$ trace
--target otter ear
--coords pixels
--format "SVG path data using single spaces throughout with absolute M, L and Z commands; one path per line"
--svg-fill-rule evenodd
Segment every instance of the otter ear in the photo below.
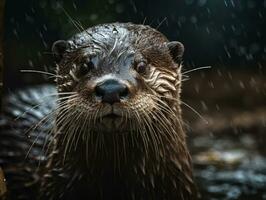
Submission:
M 68 41 L 63 40 L 59 40 L 55 42 L 54 43 L 52 47 L 52 51 L 55 57 L 56 61 L 57 62 L 58 62 L 62 59 L 63 55 L 70 47 L 70 45 Z
M 171 41 L 173 42 L 169 42 L 168 41 L 167 46 L 171 55 L 173 59 L 177 64 L 181 64 L 182 60 L 182 57 L 184 53 L 184 45 L 182 43 L 175 41 Z

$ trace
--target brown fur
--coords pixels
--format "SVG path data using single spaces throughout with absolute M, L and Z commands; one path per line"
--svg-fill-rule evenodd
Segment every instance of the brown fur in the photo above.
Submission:
M 162 34 L 148 26 L 140 25 L 115 23 L 96 26 L 76 35 L 68 41 L 62 41 L 54 45 L 54 52 L 58 58 L 57 73 L 58 92 L 61 99 L 54 132 L 54 138 L 47 166 L 43 173 L 40 199 L 168 199 L 191 200 L 196 198 L 196 190 L 193 182 L 191 161 L 187 147 L 182 122 L 180 105 L 181 79 L 181 59 L 183 52 L 183 46 L 179 43 L 170 43 Z M 124 83 L 129 89 L 130 97 L 112 106 L 104 104 L 98 101 L 94 94 L 95 86 L 106 78 L 110 76 Z M 104 116 L 110 112 L 111 108 L 121 115 L 118 119 L 109 119 Z M 93 58 L 96 64 L 93 69 L 88 69 L 89 64 L 82 68 L 83 64 L 90 63 Z M 138 70 L 140 65 L 145 65 L 145 69 Z

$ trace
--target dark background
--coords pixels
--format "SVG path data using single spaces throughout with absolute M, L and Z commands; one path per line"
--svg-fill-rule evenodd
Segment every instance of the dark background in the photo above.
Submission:
M 125 22 L 144 23 L 158 29 L 171 40 L 178 40 L 185 44 L 185 50 L 183 73 L 191 69 L 204 66 L 212 66 L 211 69 L 200 70 L 189 73 L 190 79 L 183 82 L 182 101 L 183 118 L 188 138 L 188 143 L 194 165 L 194 174 L 204 200 L 261 200 L 266 198 L 266 149 L 265 145 L 266 137 L 266 40 L 266 0 L 163 0 L 159 1 L 147 0 L 72 0 L 68 1 L 40 0 L 6 0 L 5 18 L 4 59 L 5 64 L 4 75 L 4 86 L 5 92 L 15 92 L 16 88 L 53 81 L 45 75 L 19 72 L 23 69 L 30 69 L 53 72 L 54 68 L 53 58 L 50 50 L 53 42 L 59 39 L 67 39 L 78 31 L 71 22 L 69 15 L 86 27 L 101 23 L 116 22 Z
M 45 76 L 35 74 L 21 73 L 20 69 L 32 69 L 48 71 L 53 71 L 53 64 L 50 50 L 53 42 L 59 39 L 67 39 L 74 33 L 78 31 L 72 23 L 66 12 L 74 19 L 80 22 L 85 28 L 99 23 L 118 22 L 125 22 L 144 23 L 158 29 L 162 32 L 171 40 L 178 40 L 184 43 L 186 49 L 184 61 L 186 69 L 210 65 L 214 68 L 245 69 L 255 71 L 261 71 L 266 62 L 266 48 L 265 44 L 266 26 L 265 27 L 266 4 L 266 0 L 248 0 L 244 1 L 236 0 L 168 0 L 161 1 L 145 0 L 129 0 L 125 1 L 121 0 L 75 0 L 65 1 L 43 0 L 6 0 L 5 19 L 4 50 L 5 56 L 4 85 L 6 90 L 7 88 L 12 89 L 30 84 L 40 83 L 46 81 Z

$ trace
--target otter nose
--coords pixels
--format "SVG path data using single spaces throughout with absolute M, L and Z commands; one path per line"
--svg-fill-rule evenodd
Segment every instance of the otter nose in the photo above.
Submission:
M 102 101 L 103 102 L 111 104 L 113 104 L 117 102 L 120 102 L 121 99 L 125 98 L 130 94 L 126 85 L 116 80 L 110 79 L 111 80 L 106 80 L 106 81 L 96 86 L 95 90 L 96 96 L 100 97 Z

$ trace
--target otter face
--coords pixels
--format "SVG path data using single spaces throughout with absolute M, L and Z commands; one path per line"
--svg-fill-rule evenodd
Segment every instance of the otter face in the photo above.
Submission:
M 141 123 L 151 123 L 151 120 L 163 114 L 173 112 L 172 105 L 176 104 L 179 97 L 181 78 L 181 68 L 180 64 L 183 53 L 183 45 L 178 42 L 168 42 L 164 36 L 155 30 L 145 26 L 138 26 L 139 30 L 131 30 L 124 27 L 114 25 L 112 29 L 111 26 L 100 26 L 89 29 L 75 36 L 70 41 L 58 41 L 53 46 L 53 51 L 56 56 L 58 62 L 57 69 L 58 78 L 57 79 L 59 95 L 61 99 L 62 111 L 65 115 L 72 115 L 80 127 L 87 128 L 104 132 L 127 132 L 136 127 Z M 131 126 L 127 126 L 130 122 Z

